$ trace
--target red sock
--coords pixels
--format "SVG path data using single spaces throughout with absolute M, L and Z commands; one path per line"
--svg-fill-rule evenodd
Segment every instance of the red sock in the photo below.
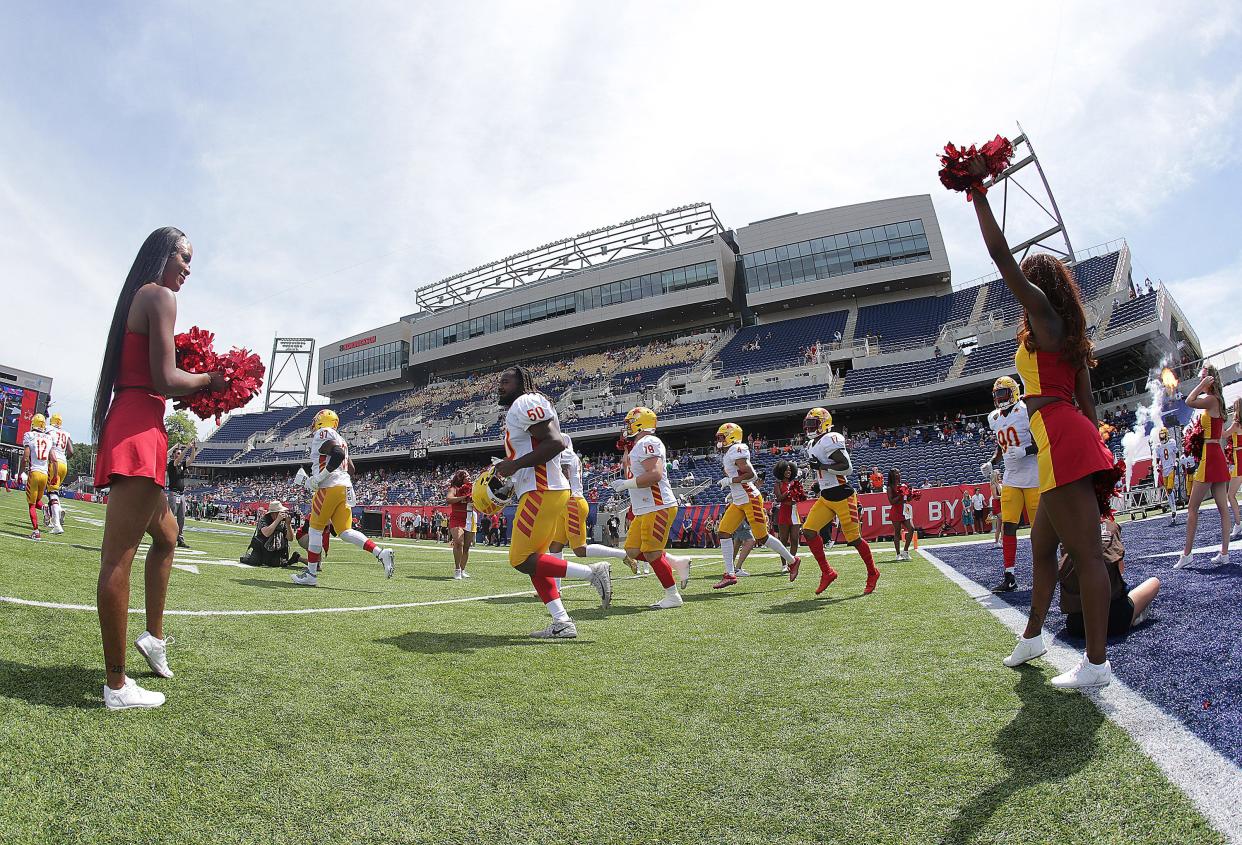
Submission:
M 1002 540 L 1003 560 L 1005 569 L 1009 570 L 1014 568 L 1016 563 L 1016 536 L 1011 536 L 1006 534 L 1002 534 Z
M 805 539 L 805 544 L 810 549 L 818 564 L 822 573 L 826 574 L 832 572 L 833 568 L 827 560 L 824 547 L 824 541 L 820 535 L 817 533 Z
M 363 547 L 364 551 L 374 553 L 374 551 L 377 547 L 375 543 L 369 539 L 364 542 Z
M 565 577 L 567 569 L 566 565 L 566 561 L 546 553 L 539 556 L 536 563 L 534 576 L 532 576 L 532 580 L 537 576 L 548 576 L 552 578 L 560 578 Z M 559 597 L 555 594 L 552 598 Z
M 559 598 L 560 594 L 555 581 L 551 576 L 535 574 L 530 576 L 532 584 L 539 597 L 544 604 Z
M 662 552 L 657 560 L 649 561 L 652 570 L 663 587 L 668 588 L 674 584 L 675 580 L 671 566 L 667 558 L 666 554 Z
M 322 556 L 318 553 L 308 550 L 307 559 L 309 564 L 318 564 Z
M 324 528 L 322 534 L 323 553 L 326 554 L 329 548 L 329 544 L 331 535 L 330 529 Z
M 32 504 L 29 507 L 29 516 L 33 530 L 38 531 L 38 519 L 36 506 Z
M 860 538 L 858 544 L 857 551 L 865 564 L 869 577 L 876 569 L 870 548 L 866 541 Z

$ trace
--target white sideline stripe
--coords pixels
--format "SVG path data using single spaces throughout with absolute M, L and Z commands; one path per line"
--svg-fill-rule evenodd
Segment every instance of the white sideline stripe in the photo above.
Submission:
M 1185 794 L 1214 827 L 1236 845 L 1242 845 L 1242 770 L 1189 730 L 1180 722 L 1130 688 L 1114 675 L 1109 687 L 1085 693 L 1103 714 L 1127 732 L 1139 746 Z M 987 589 L 939 559 L 931 552 L 923 551 L 924 556 L 944 575 L 990 612 L 1017 636 L 1025 629 L 1027 618 L 1021 611 L 1005 602 Z M 1048 651 L 1042 658 L 1063 672 L 1074 668 L 1080 660 L 1079 653 L 1044 634 Z
M 165 616 L 186 616 L 197 617 L 220 616 L 276 616 L 330 613 L 361 612 L 424 607 L 536 595 L 534 589 L 509 593 L 414 602 L 348 607 L 240 610 L 165 610 Z M 0 602 L 24 606 L 58 610 L 72 610 L 96 612 L 98 607 L 90 605 L 36 601 L 7 596 L 0 596 Z M 588 581 L 561 584 L 560 591 L 577 588 L 592 587 Z M 649 574 L 631 575 L 620 578 L 613 578 L 613 582 L 653 577 Z M 128 608 L 130 614 L 146 613 L 142 608 Z
M 183 564 L 173 563 L 172 568 L 179 569 L 195 574 L 200 574 L 198 567 L 192 564 Z

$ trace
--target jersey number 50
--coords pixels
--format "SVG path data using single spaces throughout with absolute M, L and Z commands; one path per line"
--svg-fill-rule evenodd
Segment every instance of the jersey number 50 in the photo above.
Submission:
M 527 412 L 528 417 L 532 420 L 542 420 L 545 416 L 544 408 L 536 406 L 528 409 Z

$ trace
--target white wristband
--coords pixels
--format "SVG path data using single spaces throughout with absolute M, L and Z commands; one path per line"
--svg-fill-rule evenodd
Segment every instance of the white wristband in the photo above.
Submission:
M 639 485 L 636 478 L 629 478 L 624 480 L 623 489 L 637 489 Z

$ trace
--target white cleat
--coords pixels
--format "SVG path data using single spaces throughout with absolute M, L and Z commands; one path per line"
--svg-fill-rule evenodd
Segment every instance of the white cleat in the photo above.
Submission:
M 601 562 L 590 565 L 592 574 L 589 581 L 599 594 L 601 601 L 601 607 L 606 609 L 610 607 L 612 596 L 612 588 L 610 566 L 609 562 Z
M 65 533 L 63 528 L 58 524 L 53 526 L 49 533 L 55 535 L 59 535 Z
M 1173 566 L 1174 569 L 1183 569 L 1191 563 L 1193 558 L 1192 555 L 1186 554 L 1182 554 L 1178 559 Z
M 1092 664 L 1084 654 L 1079 664 L 1072 670 L 1055 677 L 1050 681 L 1051 685 L 1059 689 L 1090 689 L 1101 688 L 1110 684 L 1112 676 L 1111 665 L 1106 659 L 1102 664 Z
M 680 590 L 686 590 L 690 579 L 691 559 L 688 557 L 680 557 L 670 556 L 669 559 L 677 576 L 677 585 Z
M 650 605 L 650 609 L 655 609 L 659 610 L 666 609 L 671 609 L 680 607 L 685 603 L 682 597 L 679 593 L 675 592 L 671 594 L 667 594 L 658 602 Z
M 1011 668 L 1015 668 L 1046 653 L 1046 649 L 1041 633 L 1032 638 L 1027 639 L 1019 635 L 1013 652 L 1003 660 L 1004 665 Z
M 461 570 L 455 570 L 453 577 L 453 580 L 462 580 L 462 574 Z
M 571 620 L 565 621 L 553 621 L 545 628 L 531 633 L 529 637 L 540 639 L 571 639 L 577 637 L 577 631 L 575 623 Z
M 1211 560 L 1212 563 L 1216 565 L 1224 565 L 1229 563 L 1229 552 L 1222 552 L 1215 555 Z
M 174 673 L 167 665 L 167 639 L 162 640 L 155 637 L 145 630 L 142 635 L 135 641 L 135 647 L 143 655 L 151 669 L 158 675 L 164 678 L 174 678 Z
M 127 677 L 123 686 L 117 690 L 112 689 L 105 684 L 103 688 L 103 697 L 106 708 L 110 710 L 141 709 L 157 708 L 165 703 L 165 697 L 163 693 L 147 690 L 139 686 L 131 679 Z
M 750 577 L 751 574 L 747 571 L 740 567 L 737 567 L 734 574 L 739 578 Z
M 292 582 L 299 585 L 312 587 L 317 586 L 317 576 L 308 569 L 306 569 L 291 575 Z
M 393 577 L 395 566 L 395 552 L 391 549 L 381 549 L 377 557 L 383 567 L 385 573 L 385 577 L 390 579 Z
M 41 540 L 41 534 L 39 530 L 35 530 L 30 534 L 30 539 L 35 540 Z
M 464 581 L 464 579 L 469 579 L 472 577 L 464 568 L 461 572 L 461 577 Z

